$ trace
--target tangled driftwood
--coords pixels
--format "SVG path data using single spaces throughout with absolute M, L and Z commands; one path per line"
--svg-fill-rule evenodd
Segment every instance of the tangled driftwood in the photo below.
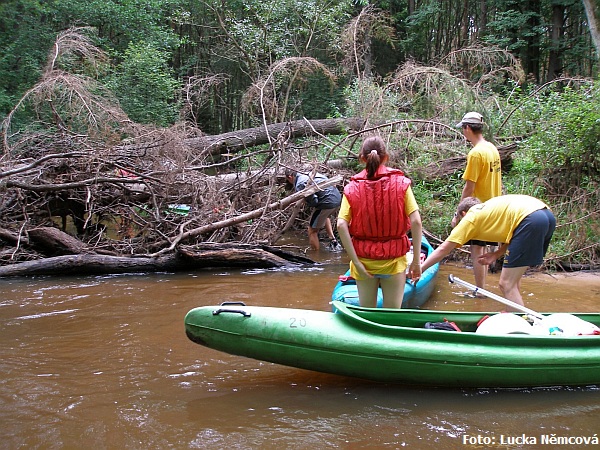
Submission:
M 364 128 L 364 121 L 359 119 L 330 119 L 277 124 L 216 136 L 187 137 L 170 130 L 143 135 L 131 142 L 110 147 L 80 137 L 69 139 L 62 135 L 29 147 L 16 158 L 5 155 L 0 166 L 0 240 L 3 244 L 0 275 L 44 273 L 59 273 L 67 265 L 78 272 L 172 270 L 179 267 L 234 266 L 256 266 L 286 264 L 294 259 L 294 251 L 266 257 L 264 248 L 258 253 L 242 246 L 248 244 L 272 247 L 291 223 L 308 219 L 299 201 L 312 193 L 329 185 L 342 187 L 344 177 L 355 173 L 355 167 L 345 168 L 346 164 L 355 162 L 355 146 L 362 134 L 385 129 L 393 131 L 397 123 L 382 124 Z M 329 175 L 331 180 L 321 185 L 312 185 L 300 193 L 293 193 L 285 188 L 283 172 L 286 167 L 305 167 L 307 172 L 316 169 Z M 423 169 L 419 176 L 424 178 L 446 176 L 464 166 L 464 156 L 447 159 Z M 193 264 L 182 264 L 183 248 L 197 248 L 207 243 L 235 243 L 240 248 L 198 253 Z M 319 163 L 304 160 L 307 149 L 325 145 L 336 148 L 337 165 L 327 158 Z M 345 138 L 335 143 L 329 142 L 326 135 L 345 134 Z M 515 148 L 509 147 L 502 152 L 507 162 Z
M 247 249 L 245 245 L 273 246 L 287 228 L 299 223 L 304 229 L 308 210 L 301 207 L 301 198 L 325 186 L 309 186 L 305 192 L 295 194 L 285 189 L 283 172 L 288 167 L 326 173 L 341 189 L 343 178 L 354 173 L 355 156 L 364 133 L 382 133 L 405 141 L 430 134 L 431 140 L 446 139 L 450 148 L 462 146 L 462 134 L 444 124 L 418 119 L 376 124 L 360 117 L 275 123 L 262 113 L 262 126 L 208 137 L 185 122 L 165 130 L 132 123 L 112 95 L 93 76 L 94 69 L 104 66 L 107 56 L 91 42 L 84 29 L 71 29 L 59 34 L 38 83 L 25 93 L 1 124 L 0 179 L 0 262 L 4 274 L 51 272 L 69 267 L 82 271 L 97 271 L 103 263 L 108 270 L 150 270 L 157 267 L 168 270 L 185 258 L 204 264 L 284 264 L 295 259 L 291 253 L 265 255 L 266 247 Z M 265 98 L 277 101 L 272 81 L 274 72 L 322 69 L 317 62 L 299 58 L 276 62 L 266 80 L 255 82 L 259 109 L 264 110 Z M 31 127 L 13 129 L 13 121 L 22 111 L 32 117 Z M 235 243 L 238 247 L 193 253 L 205 244 Z M 440 173 L 455 168 L 443 162 L 425 170 Z M 73 61 L 85 61 L 85 70 L 68 72 Z M 401 152 L 391 148 L 392 157 Z

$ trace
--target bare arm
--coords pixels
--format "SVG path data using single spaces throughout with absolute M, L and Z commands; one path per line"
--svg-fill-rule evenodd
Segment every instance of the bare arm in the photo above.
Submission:
M 446 240 L 435 249 L 427 258 L 422 265 L 421 268 L 423 272 L 427 270 L 430 267 L 439 262 L 453 250 L 458 247 L 458 244 Z
M 474 193 L 475 187 L 475 182 L 470 180 L 465 180 L 465 184 L 461 195 L 461 200 L 462 200 L 468 197 L 472 197 Z
M 417 209 L 410 214 L 412 242 L 413 248 L 413 258 L 408 273 L 408 278 L 416 282 L 421 276 L 422 272 L 420 260 L 420 253 L 422 237 L 422 223 L 420 214 Z
M 465 184 L 461 195 L 461 200 L 462 200 L 468 197 L 472 197 L 474 193 L 475 186 L 475 182 L 469 180 L 465 180 Z M 451 227 L 455 227 L 458 222 L 458 220 L 457 216 L 454 216 L 451 222 Z
M 373 278 L 373 275 L 368 272 L 367 271 L 362 263 L 359 259 L 357 255 L 354 247 L 352 241 L 349 230 L 349 225 L 347 221 L 341 218 L 338 218 L 337 223 L 337 229 L 340 239 L 345 250 L 348 255 L 351 259 L 356 268 L 361 275 L 366 278 Z

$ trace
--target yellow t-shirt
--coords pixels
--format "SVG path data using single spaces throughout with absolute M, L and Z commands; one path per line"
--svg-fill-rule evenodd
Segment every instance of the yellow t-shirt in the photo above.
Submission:
M 472 239 L 491 242 L 509 243 L 515 230 L 523 219 L 533 212 L 548 207 L 545 203 L 533 197 L 525 195 L 506 195 L 493 198 L 485 202 L 472 207 L 451 232 L 447 240 L 461 246 Z
M 384 275 L 395 274 L 406 271 L 407 265 L 407 260 L 406 255 L 397 258 L 386 260 L 377 260 L 365 258 L 359 258 L 366 268 L 372 275 L 382 274 Z M 419 209 L 410 185 L 405 194 L 404 204 L 405 206 L 405 214 L 408 216 Z M 338 217 L 345 220 L 350 224 L 352 217 L 351 206 L 344 194 L 342 201 Z M 353 263 L 350 261 L 350 274 L 355 279 L 361 279 Z
M 473 147 L 467 156 L 467 164 L 462 179 L 474 182 L 475 186 L 473 196 L 484 202 L 494 197 L 501 195 L 501 163 L 499 153 L 496 147 L 491 143 L 483 140 Z

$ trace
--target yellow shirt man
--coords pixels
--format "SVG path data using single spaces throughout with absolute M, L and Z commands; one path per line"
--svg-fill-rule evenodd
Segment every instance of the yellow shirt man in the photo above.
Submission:
M 528 268 L 542 263 L 556 226 L 556 219 L 545 203 L 533 197 L 525 195 L 506 195 L 493 198 L 482 204 L 477 198 L 471 197 L 461 200 L 457 208 L 457 216 L 460 220 L 447 239 L 434 250 L 421 265 L 423 273 L 430 267 L 440 261 L 454 249 L 474 240 L 496 241 L 502 244 L 497 250 L 483 254 L 479 258 L 482 265 L 490 264 L 506 254 L 498 284 L 499 288 L 507 299 L 522 305 L 523 301 L 519 290 L 520 280 Z
M 502 187 L 501 182 L 501 163 L 499 153 L 496 147 L 490 142 L 482 140 L 473 147 L 467 156 L 467 164 L 462 179 L 471 181 L 475 183 L 473 196 L 484 202 L 494 197 L 500 196 Z
M 467 156 L 467 164 L 462 178 L 465 182 L 461 196 L 461 200 L 473 196 L 483 202 L 500 195 L 502 190 L 501 179 L 501 164 L 499 152 L 495 146 L 483 137 L 483 129 L 484 123 L 482 115 L 473 111 L 464 115 L 462 120 L 455 126 L 462 129 L 463 137 L 473 145 Z M 485 252 L 487 244 L 496 245 L 491 241 L 475 240 L 470 243 L 471 256 L 476 283 L 479 288 L 484 288 L 488 267 L 479 263 L 480 256 Z M 456 225 L 458 219 L 456 215 L 452 220 L 452 226 Z
M 505 243 L 509 243 L 514 231 L 524 218 L 533 212 L 547 207 L 545 203 L 535 198 L 524 195 L 506 195 L 493 198 L 485 202 L 471 207 L 461 221 L 452 231 L 446 240 L 456 243 L 460 247 L 472 239 Z

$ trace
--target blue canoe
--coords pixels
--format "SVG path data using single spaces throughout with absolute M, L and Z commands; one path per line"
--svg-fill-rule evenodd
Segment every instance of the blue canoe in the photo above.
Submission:
M 402 308 L 420 308 L 430 297 L 435 287 L 435 279 L 439 270 L 439 263 L 426 270 L 422 275 L 416 286 L 407 280 L 405 287 Z M 349 269 L 344 275 L 340 276 L 332 294 L 332 301 L 339 301 L 355 306 L 359 306 L 358 292 L 355 279 L 351 279 Z M 420 257 L 422 262 L 434 250 L 424 235 L 422 238 Z M 378 292 L 377 307 L 381 308 L 383 305 L 383 296 L 380 288 Z

